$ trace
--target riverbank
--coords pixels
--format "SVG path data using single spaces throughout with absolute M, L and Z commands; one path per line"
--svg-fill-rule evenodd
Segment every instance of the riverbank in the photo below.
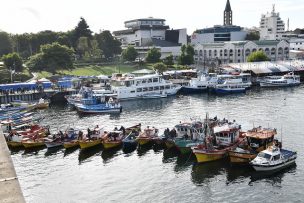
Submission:
M 0 202 L 11 203 L 21 203 L 25 202 L 17 176 L 14 167 L 10 154 L 10 152 L 8 148 L 5 140 L 0 125 L 0 189 Z

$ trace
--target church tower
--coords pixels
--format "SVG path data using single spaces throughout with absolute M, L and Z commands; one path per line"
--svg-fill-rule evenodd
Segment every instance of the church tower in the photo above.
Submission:
M 230 4 L 230 1 L 228 0 L 227 1 L 224 13 L 224 26 L 227 26 L 232 25 L 232 12 Z

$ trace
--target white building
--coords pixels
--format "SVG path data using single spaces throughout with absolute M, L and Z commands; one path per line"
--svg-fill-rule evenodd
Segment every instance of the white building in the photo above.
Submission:
M 290 46 L 290 50 L 295 50 L 302 51 L 300 50 L 304 51 L 304 38 L 292 38 L 290 39 L 289 40 Z
M 216 25 L 213 27 L 202 29 L 197 30 L 193 33 L 191 38 L 191 42 L 194 46 L 196 44 L 209 43 L 219 42 L 232 41 L 241 41 L 245 40 L 247 33 L 242 27 L 233 25 L 233 19 L 231 6 L 229 0 L 227 0 L 226 5 L 224 12 L 224 16 L 223 25 Z
M 125 23 L 126 30 L 114 31 L 113 33 L 117 39 L 121 41 L 123 50 L 130 45 L 135 47 L 138 51 L 140 55 L 139 57 L 144 58 L 148 50 L 154 47 L 158 48 L 162 54 L 162 59 L 168 55 L 179 56 L 180 52 L 181 45 L 187 44 L 187 30 L 185 29 L 169 30 L 169 26 L 165 24 L 165 19 L 155 18 L 151 18 L 146 18 L 138 19 L 127 21 Z
M 195 60 L 197 64 L 214 64 L 233 63 L 237 63 L 246 62 L 248 57 L 252 52 L 263 50 L 271 61 L 283 60 L 288 59 L 289 55 L 289 43 L 284 40 L 280 41 L 274 40 L 263 40 L 261 41 L 242 41 L 215 43 L 198 44 L 194 46 L 195 52 Z
M 263 14 L 262 15 L 260 23 L 260 39 L 263 40 L 278 40 L 282 39 L 282 35 L 284 34 L 285 30 L 285 25 L 283 21 L 280 17 L 279 13 L 276 13 L 275 10 L 275 5 L 273 5 L 273 9 L 271 13 Z

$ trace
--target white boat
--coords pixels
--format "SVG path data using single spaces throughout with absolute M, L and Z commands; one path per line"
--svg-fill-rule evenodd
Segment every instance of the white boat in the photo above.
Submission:
M 275 146 L 272 146 L 267 148 L 267 149 L 260 152 L 255 159 L 250 162 L 250 163 L 256 171 L 277 171 L 287 167 L 295 163 L 295 161 L 297 157 L 297 153 L 289 150 L 281 149 Z
M 154 74 L 150 75 L 146 75 L 138 77 L 136 77 L 133 75 L 120 76 L 116 76 L 112 77 L 111 86 L 111 88 L 114 94 L 117 94 L 117 99 L 121 100 L 125 100 L 138 98 L 142 98 L 142 96 L 149 93 L 150 94 L 163 94 L 163 93 L 169 96 L 174 95 L 179 91 L 181 87 L 180 85 L 176 85 L 169 81 L 164 80 L 161 75 L 157 74 Z
M 267 76 L 262 80 L 260 82 L 260 86 L 263 87 L 282 87 L 295 86 L 300 85 L 300 77 L 299 75 L 295 75 L 292 71 L 292 73 L 286 74 L 282 76 Z
M 218 84 L 214 87 L 215 93 L 223 94 L 236 93 L 242 93 L 246 92 L 246 89 L 250 88 L 252 84 L 250 78 L 250 74 L 249 74 L 241 73 L 243 74 L 235 75 L 218 75 Z
M 213 87 L 217 85 L 217 79 L 218 81 L 216 74 L 212 73 L 208 74 L 201 74 L 203 75 L 196 77 L 198 78 L 193 78 L 189 81 L 189 85 L 185 86 L 182 87 L 181 91 L 186 94 L 197 93 L 202 93 L 207 91 L 209 87 Z

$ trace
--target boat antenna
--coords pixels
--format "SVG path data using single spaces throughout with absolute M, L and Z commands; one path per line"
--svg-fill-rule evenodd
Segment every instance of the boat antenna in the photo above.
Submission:
M 283 133 L 282 128 L 282 124 L 281 127 L 281 146 L 282 144 L 282 138 L 283 134 L 282 131 Z

